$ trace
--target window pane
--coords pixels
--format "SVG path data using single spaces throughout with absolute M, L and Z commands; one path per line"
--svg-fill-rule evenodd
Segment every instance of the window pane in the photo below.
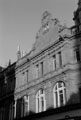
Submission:
M 44 111 L 44 99 L 45 98 L 41 97 L 41 111 Z
M 63 82 L 59 82 L 58 86 L 60 89 L 63 85 Z
M 28 81 L 29 70 L 27 70 L 27 83 Z
M 41 89 L 40 92 L 40 94 L 43 94 L 43 89 Z
M 24 115 L 25 117 L 28 113 L 28 103 L 25 103 L 24 110 Z
M 39 65 L 37 63 L 36 68 L 36 78 L 40 77 L 39 76 Z
M 56 55 L 54 55 L 53 58 L 53 70 L 57 69 L 56 68 Z
M 81 102 L 81 88 L 79 88 L 80 100 L 80 104 Z
M 59 96 L 60 102 L 60 106 L 63 106 L 63 102 L 64 104 L 63 100 L 64 102 L 63 95 L 64 94 L 60 94 L 60 98 Z
M 77 49 L 76 54 L 77 61 L 80 61 L 80 57 L 79 50 L 78 51 Z
M 61 67 L 62 63 L 62 57 L 61 52 L 57 53 L 59 54 L 59 64 Z
M 56 92 L 58 88 L 57 87 L 58 84 L 56 84 L 54 88 L 54 89 Z
M 37 104 L 38 109 L 38 113 L 40 110 L 39 99 L 38 97 L 37 102 L 38 106 Z
M 56 107 L 58 107 L 58 97 L 57 92 L 55 92 L 55 96 L 56 100 L 55 99 L 56 103 Z
M 76 49 L 75 52 L 75 59 L 78 61 L 80 61 L 80 53 L 79 49 Z
M 59 95 L 63 94 L 63 90 L 60 90 L 59 93 Z
M 43 70 L 43 62 L 41 62 L 41 72 L 42 76 L 44 71 Z

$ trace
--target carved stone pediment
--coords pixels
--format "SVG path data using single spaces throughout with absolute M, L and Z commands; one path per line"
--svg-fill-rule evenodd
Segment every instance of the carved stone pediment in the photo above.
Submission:
M 39 30 L 36 35 L 36 40 L 33 46 L 33 54 L 36 54 L 47 48 L 53 44 L 54 44 L 54 42 L 58 41 L 59 37 L 59 35 L 63 37 L 66 36 L 70 36 L 71 34 L 70 28 L 69 30 L 67 27 L 66 27 L 60 24 L 59 20 L 57 18 L 53 19 L 51 13 L 50 13 L 47 11 L 45 11 L 42 16 L 41 22 L 41 26 Z

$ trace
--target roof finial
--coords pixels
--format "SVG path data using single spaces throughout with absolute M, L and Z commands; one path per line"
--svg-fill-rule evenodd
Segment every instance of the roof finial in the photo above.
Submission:
M 17 52 L 20 51 L 20 45 L 18 45 L 17 50 Z
M 17 59 L 18 61 L 21 57 L 21 54 L 20 47 L 18 44 L 17 51 Z

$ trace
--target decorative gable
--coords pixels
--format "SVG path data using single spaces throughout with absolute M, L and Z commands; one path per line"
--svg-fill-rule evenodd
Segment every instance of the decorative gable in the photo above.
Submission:
M 64 36 L 65 34 L 69 34 L 69 35 L 72 33 L 69 33 L 69 29 L 68 29 L 65 27 L 61 25 L 60 24 L 59 20 L 55 18 L 56 19 L 53 19 L 51 14 L 47 11 L 45 11 L 42 16 L 41 22 L 41 26 L 36 36 L 36 40 L 33 46 L 34 53 L 36 53 L 40 52 L 51 45 L 59 39 L 59 36 Z

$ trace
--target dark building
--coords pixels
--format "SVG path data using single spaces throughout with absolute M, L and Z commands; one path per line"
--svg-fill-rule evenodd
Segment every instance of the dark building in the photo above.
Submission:
M 15 81 L 15 63 L 11 65 L 10 65 L 6 68 L 2 68 L 0 72 L 0 120 L 13 120 L 14 110 L 14 95 Z

